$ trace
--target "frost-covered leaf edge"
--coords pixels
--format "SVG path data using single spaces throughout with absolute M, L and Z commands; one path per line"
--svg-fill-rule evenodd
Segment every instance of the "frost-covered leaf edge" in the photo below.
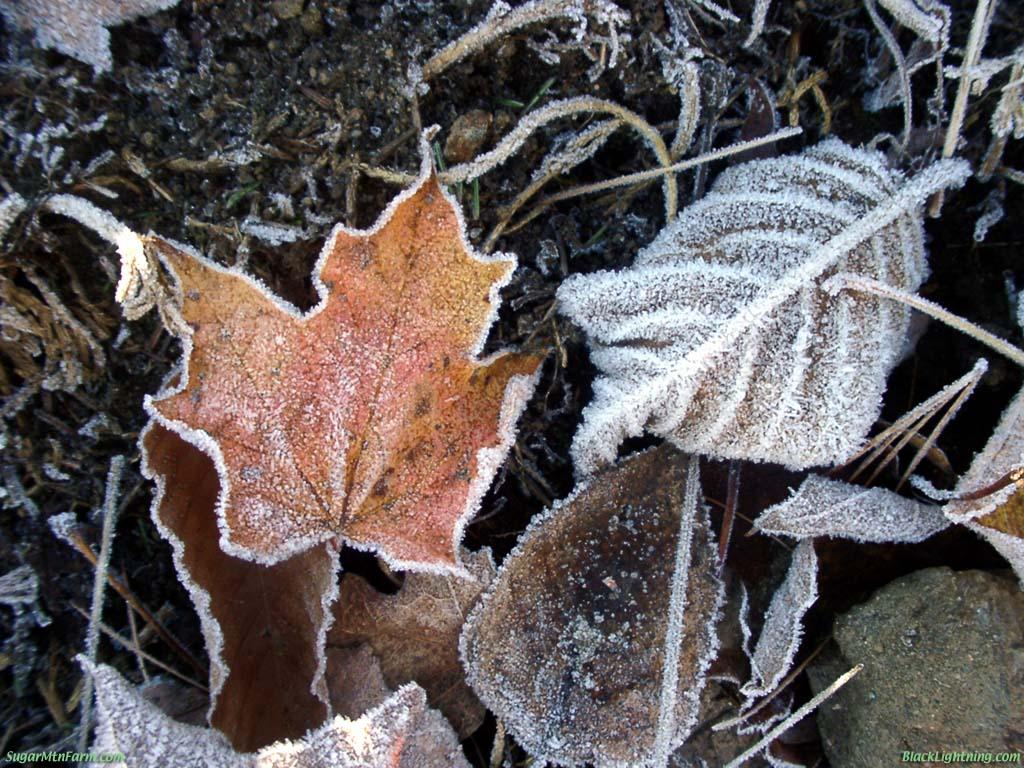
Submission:
M 477 513 L 484 497 L 515 439 L 517 422 L 533 392 L 540 375 L 539 367 L 532 376 L 515 375 L 510 378 L 505 390 L 498 422 L 497 445 L 478 449 L 476 457 L 478 472 L 471 482 L 463 511 L 455 525 L 453 540 L 453 566 L 406 561 L 390 556 L 385 548 L 370 543 L 356 542 L 341 536 L 353 548 L 377 554 L 396 570 L 448 573 L 471 579 L 459 559 L 459 548 L 466 526 Z M 221 550 L 236 557 L 267 565 L 274 564 L 330 538 L 330 535 L 297 537 L 275 557 L 262 555 L 233 543 L 227 518 L 230 490 L 227 467 L 217 440 L 205 431 L 162 416 L 154 404 L 161 399 L 184 392 L 189 382 L 188 362 L 192 353 L 192 337 L 190 333 L 179 337 L 182 347 L 177 383 L 169 376 L 157 394 L 144 396 L 144 409 L 150 417 L 210 457 L 216 468 L 220 483 L 216 510 Z M 297 321 L 310 318 L 325 309 L 329 297 L 327 288 L 320 276 L 338 237 L 344 235 L 359 238 L 371 237 L 381 231 L 402 204 L 412 198 L 435 174 L 426 129 L 420 136 L 421 165 L 419 175 L 411 185 L 393 198 L 371 227 L 363 230 L 337 223 L 327 238 L 311 273 L 312 284 L 319 300 L 306 313 L 278 296 L 261 280 L 237 267 L 225 267 L 208 259 L 191 246 L 150 233 L 145 238 L 162 240 L 214 272 L 238 278 L 269 301 L 289 318 Z M 513 253 L 480 254 L 469 240 L 464 214 L 456 199 L 441 185 L 437 186 L 456 217 L 460 245 L 470 257 L 481 263 L 504 263 L 508 265 L 507 276 L 491 284 L 488 295 L 490 311 L 468 356 L 477 364 L 485 366 L 512 350 L 500 348 L 484 358 L 479 358 L 500 308 L 500 291 L 512 278 L 519 261 Z M 180 281 L 173 267 L 161 257 L 180 298 Z

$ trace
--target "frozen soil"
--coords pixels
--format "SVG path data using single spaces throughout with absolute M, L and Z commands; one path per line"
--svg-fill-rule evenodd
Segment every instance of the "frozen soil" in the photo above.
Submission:
M 86 540 L 97 546 L 99 515 L 110 457 L 127 455 L 112 569 L 197 657 L 205 653 L 193 609 L 149 516 L 150 486 L 139 474 L 136 438 L 144 423 L 142 395 L 156 390 L 180 352 L 153 315 L 126 323 L 113 297 L 118 262 L 112 248 L 69 220 L 37 210 L 47 195 L 66 191 L 89 199 L 134 229 L 189 243 L 223 264 L 242 264 L 300 307 L 311 302 L 310 268 L 333 222 L 368 227 L 399 188 L 360 171 L 360 164 L 415 173 L 419 157 L 407 72 L 484 16 L 485 0 L 420 2 L 183 0 L 178 8 L 112 30 L 115 68 L 103 76 L 64 55 L 32 48 L 30 35 L 6 26 L 0 30 L 0 184 L 30 204 L 1 244 L 0 277 L 4 303 L 39 300 L 48 288 L 97 341 L 105 359 L 54 331 L 41 350 L 20 356 L 0 347 L 4 511 L 0 519 L 0 574 L 26 564 L 39 576 L 39 600 L 34 608 L 0 608 L 0 754 L 65 744 L 78 719 L 81 673 L 73 658 L 82 648 L 93 575 L 91 564 L 50 532 L 48 517 L 75 512 Z M 728 145 L 744 131 L 767 133 L 747 93 L 756 81 L 776 95 L 791 81 L 824 69 L 834 133 L 853 145 L 901 128 L 901 110 L 864 111 L 865 67 L 882 49 L 859 2 L 776 2 L 764 38 L 750 50 L 740 48 L 748 27 L 720 23 L 679 0 L 630 0 L 631 38 L 617 67 L 590 81 L 591 60 L 571 49 L 555 64 L 542 62 L 528 44 L 544 33 L 530 27 L 449 69 L 417 100 L 422 125 L 439 124 L 438 149 L 459 116 L 480 109 L 493 116 L 486 148 L 531 107 L 584 93 L 615 100 L 642 115 L 671 139 L 679 110 L 678 95 L 664 77 L 659 54 L 688 13 L 701 34 L 690 37 L 703 50 L 702 83 L 707 101 L 695 142 L 704 147 Z M 566 273 L 627 265 L 664 223 L 660 187 L 652 184 L 634 193 L 584 197 L 554 207 L 497 243 L 521 259 L 489 344 L 553 350 L 515 446 L 465 543 L 507 553 L 530 518 L 574 486 L 568 448 L 593 377 L 582 335 L 551 310 L 556 287 Z M 1024 285 L 1020 229 L 1024 200 L 1020 185 L 998 180 L 969 184 L 951 197 L 940 219 L 928 221 L 932 274 L 921 293 L 1019 345 L 1010 287 Z M 897 576 L 928 566 L 992 569 L 1006 565 L 968 531 L 950 531 L 916 546 L 823 545 L 821 597 L 808 619 L 807 649 L 828 637 L 833 617 Z M 890 420 L 968 370 L 983 349 L 958 333 L 932 325 L 891 380 L 883 418 Z M 541 129 L 510 161 L 459 190 L 473 239 L 481 243 L 569 121 Z M 939 443 L 952 468 L 963 472 L 1022 379 L 1013 365 L 988 354 L 990 372 Z M 783 573 L 787 550 L 771 540 L 735 536 L 730 567 L 753 587 L 755 604 L 764 605 Z M 551 191 L 650 167 L 650 154 L 622 130 L 590 161 L 553 182 Z M 742 509 L 751 514 L 783 496 L 795 477 L 763 466 L 749 474 Z M 977 164 L 985 150 L 996 90 L 970 104 L 961 153 Z M 1004 55 L 1018 45 L 1024 7 L 1005 2 L 993 26 L 986 55 Z M 788 153 L 823 136 L 823 113 L 808 95 L 795 113 L 806 133 L 777 149 Z M 253 219 L 301 229 L 297 242 L 274 247 L 245 232 Z M 1000 188 L 1006 215 L 979 244 L 971 236 L 987 197 Z M 915 130 L 904 166 L 919 167 L 942 145 L 939 129 Z M 124 636 L 133 633 L 121 598 L 110 595 L 104 621 Z M 465 746 L 469 759 L 484 766 L 494 728 L 491 721 Z M 683 205 L 724 165 L 680 176 Z M 81 381 L 41 386 L 64 360 L 81 363 Z M 104 641 L 101 657 L 131 674 L 133 655 Z M 974 4 L 956 3 L 953 40 L 964 40 Z M 350 554 L 345 565 L 385 584 L 370 557 Z M 724 499 L 724 467 L 709 465 L 706 493 Z M 927 126 L 926 86 L 917 90 L 915 112 Z M 178 660 L 157 641 L 147 650 L 170 664 Z M 1022 152 L 1010 142 L 1005 164 L 1021 168 Z M 733 10 L 747 20 L 753 4 L 739 1 Z

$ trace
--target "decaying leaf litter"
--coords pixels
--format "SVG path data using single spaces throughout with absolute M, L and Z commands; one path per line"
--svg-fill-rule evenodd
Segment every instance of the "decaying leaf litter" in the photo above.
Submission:
M 308 274 L 333 223 L 368 227 L 420 164 L 410 93 L 408 38 L 418 40 L 420 65 L 486 15 L 484 4 L 459 11 L 398 5 L 340 10 L 314 3 L 278 3 L 263 11 L 228 3 L 174 10 L 115 30 L 115 62 L 110 79 L 91 79 L 88 66 L 30 49 L 31 35 L 14 35 L 4 82 L 12 104 L 4 116 L 4 181 L 28 203 L 5 239 L 5 278 L 36 304 L 13 305 L 37 324 L 17 326 L 21 368 L 5 374 L 5 554 L 12 569 L 27 563 L 39 575 L 39 605 L 12 611 L 5 673 L 13 680 L 8 745 L 52 746 L 77 718 L 82 620 L 69 606 L 90 607 L 92 569 L 46 531 L 42 520 L 66 510 L 99 527 L 109 457 L 127 454 L 112 570 L 194 656 L 205 652 L 190 605 L 147 515 L 148 488 L 138 475 L 134 438 L 142 427 L 141 412 L 125 406 L 156 390 L 179 353 L 151 316 L 127 324 L 112 301 L 119 257 L 82 228 L 39 207 L 47 192 L 79 195 L 139 232 L 152 231 L 193 245 L 221 264 L 242 266 L 301 309 L 317 303 Z M 771 100 L 783 125 L 796 116 L 805 136 L 775 145 L 785 155 L 817 142 L 826 127 L 853 146 L 888 131 L 896 139 L 880 144 L 911 177 L 937 156 L 947 132 L 932 110 L 934 58 L 918 41 L 948 34 L 888 16 L 899 3 L 881 3 L 874 13 L 893 29 L 913 86 L 913 130 L 906 137 L 899 95 L 880 113 L 863 112 L 867 94 L 903 91 L 893 52 L 860 6 L 797 9 L 784 2 L 735 9 L 736 22 L 708 3 L 635 4 L 621 9 L 625 21 L 613 31 L 599 23 L 578 41 L 575 26 L 552 15 L 487 42 L 493 55 L 470 55 L 439 76 L 426 69 L 428 91 L 417 96 L 421 125 L 454 126 L 456 116 L 481 108 L 494 116 L 480 153 L 502 147 L 500 137 L 568 97 L 581 110 L 617 105 L 589 135 L 558 134 L 583 120 L 563 120 L 540 128 L 499 169 L 451 185 L 463 205 L 470 240 L 517 254 L 520 259 L 486 350 L 523 347 L 551 355 L 494 490 L 483 500 L 482 521 L 467 527 L 467 546 L 490 545 L 502 561 L 530 518 L 573 489 L 568 443 L 591 394 L 584 336 L 554 311 L 554 294 L 566 274 L 629 266 L 664 224 L 667 191 L 656 177 L 615 195 L 571 198 L 572 188 L 681 158 L 691 137 L 689 155 L 772 131 Z M 984 213 L 1002 208 L 1011 223 L 1019 197 L 1014 175 L 1012 62 L 969 99 L 960 155 L 998 172 L 992 182 L 949 193 L 941 217 L 928 223 L 931 274 L 921 292 L 1011 341 L 1020 340 L 1013 309 L 1019 272 L 1012 225 L 996 222 L 980 244 L 970 239 Z M 920 470 L 939 488 L 950 488 L 986 441 L 1019 382 L 1017 370 L 966 338 L 933 326 L 891 377 L 882 418 L 890 422 L 962 374 L 984 353 L 991 369 L 931 449 Z M 800 659 L 828 636 L 829 618 L 901 573 L 936 564 L 991 568 L 1006 566 L 972 538 L 949 531 L 912 548 L 877 545 L 855 550 L 875 566 L 853 573 L 840 542 L 819 541 L 820 594 L 807 619 Z M 103 640 L 99 657 L 135 679 L 156 673 L 141 651 L 178 671 L 189 668 L 184 656 L 146 638 L 154 631 L 110 592 L 103 625 L 140 649 Z M 791 558 L 780 543 L 736 535 L 731 539 L 725 573 L 749 584 L 752 621 L 759 624 Z M 803 479 L 750 463 L 741 472 L 737 530 Z M 982 56 L 990 73 L 1017 47 L 1015 8 L 997 9 Z M 727 474 L 723 464 L 704 462 L 702 474 L 716 537 Z M 677 208 L 690 204 L 725 166 L 721 163 L 679 175 Z M 367 555 L 344 551 L 342 564 L 387 593 L 396 587 Z M 470 760 L 484 765 L 495 741 L 491 720 L 466 744 Z M 975 9 L 954 7 L 948 37 L 964 41 Z M 641 130 L 633 143 L 631 115 L 641 116 L 664 136 L 664 153 Z M 875 484 L 894 486 L 924 435 Z M 545 190 L 509 214 L 504 207 L 543 181 Z M 144 284 L 138 307 L 160 298 L 160 284 Z M 700 110 L 679 100 L 696 83 L 701 95 Z M 747 22 L 767 10 L 767 26 L 757 37 Z M 945 108 L 955 107 L 956 80 L 949 81 Z M 522 756 L 511 739 L 503 756 L 514 761 Z M 808 699 L 800 677 L 794 684 L 798 704 Z M 432 149 L 444 161 L 444 140 L 443 132 Z M 537 82 L 521 83 L 525 64 Z M 552 205 L 530 210 L 546 194 Z M 993 110 L 1005 117 L 990 129 Z M 629 453 L 654 439 L 628 444 Z

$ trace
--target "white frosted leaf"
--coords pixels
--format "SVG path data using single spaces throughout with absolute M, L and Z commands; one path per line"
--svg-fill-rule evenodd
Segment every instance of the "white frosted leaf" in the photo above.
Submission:
M 56 50 L 91 65 L 96 72 L 110 71 L 113 63 L 108 28 L 173 7 L 180 0 L 0 0 L 0 13 L 9 21 L 23 29 L 34 31 L 37 45 L 41 47 Z
M 751 658 L 751 680 L 740 690 L 750 699 L 772 692 L 789 670 L 800 645 L 803 616 L 817 598 L 817 577 L 818 563 L 812 540 L 806 540 L 799 543 L 792 553 L 792 560 L 785 580 L 775 593 L 767 611 L 763 627 Z
M 442 735 L 426 706 L 425 692 L 414 684 L 406 685 L 356 720 L 336 716 L 299 739 L 276 742 L 254 753 L 237 753 L 218 731 L 185 724 L 174 720 L 144 698 L 113 669 L 104 665 L 94 665 L 79 655 L 79 661 L 96 684 L 98 721 L 93 751 L 122 753 L 132 768 L 319 768 L 453 768 L 467 765 L 450 728 Z M 450 740 L 438 750 L 435 737 Z
M 714 544 L 705 512 L 700 506 L 696 459 L 687 459 L 668 445 L 634 457 L 590 481 L 535 521 L 503 565 L 495 582 L 469 617 L 460 642 L 469 684 L 538 763 L 548 760 L 567 766 L 662 766 L 696 726 L 701 694 L 718 644 L 716 629 L 723 597 Z
M 788 499 L 765 510 L 755 522 L 754 527 L 762 533 L 787 535 L 800 539 L 818 536 L 826 536 L 851 539 L 862 542 L 888 542 L 917 543 L 948 527 L 949 522 L 943 515 L 940 507 L 923 504 L 882 488 L 867 488 L 810 474 Z
M 965 163 L 944 160 L 908 180 L 886 166 L 880 153 L 854 149 L 833 138 L 794 156 L 748 162 L 723 172 L 707 197 L 684 210 L 638 257 L 630 269 L 569 277 L 557 292 L 561 309 L 588 333 L 592 358 L 600 373 L 572 449 L 577 468 L 584 475 L 614 460 L 619 443 L 646 430 L 668 438 L 685 451 L 725 458 L 773 461 L 797 468 L 833 463 L 854 453 L 877 416 L 888 373 L 897 361 L 908 324 L 909 309 L 864 293 L 828 294 L 821 285 L 837 272 L 853 272 L 908 291 L 916 290 L 926 273 L 920 205 L 935 190 L 962 183 L 970 171 Z

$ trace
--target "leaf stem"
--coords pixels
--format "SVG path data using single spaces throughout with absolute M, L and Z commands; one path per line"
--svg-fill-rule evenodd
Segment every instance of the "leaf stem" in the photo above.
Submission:
M 917 295 L 891 287 L 872 279 L 848 273 L 840 273 L 830 278 L 823 286 L 831 294 L 845 289 L 869 293 L 903 303 L 957 329 L 1006 357 L 1018 365 L 1024 368 L 1024 351 L 967 320 L 952 313 L 938 305 Z

